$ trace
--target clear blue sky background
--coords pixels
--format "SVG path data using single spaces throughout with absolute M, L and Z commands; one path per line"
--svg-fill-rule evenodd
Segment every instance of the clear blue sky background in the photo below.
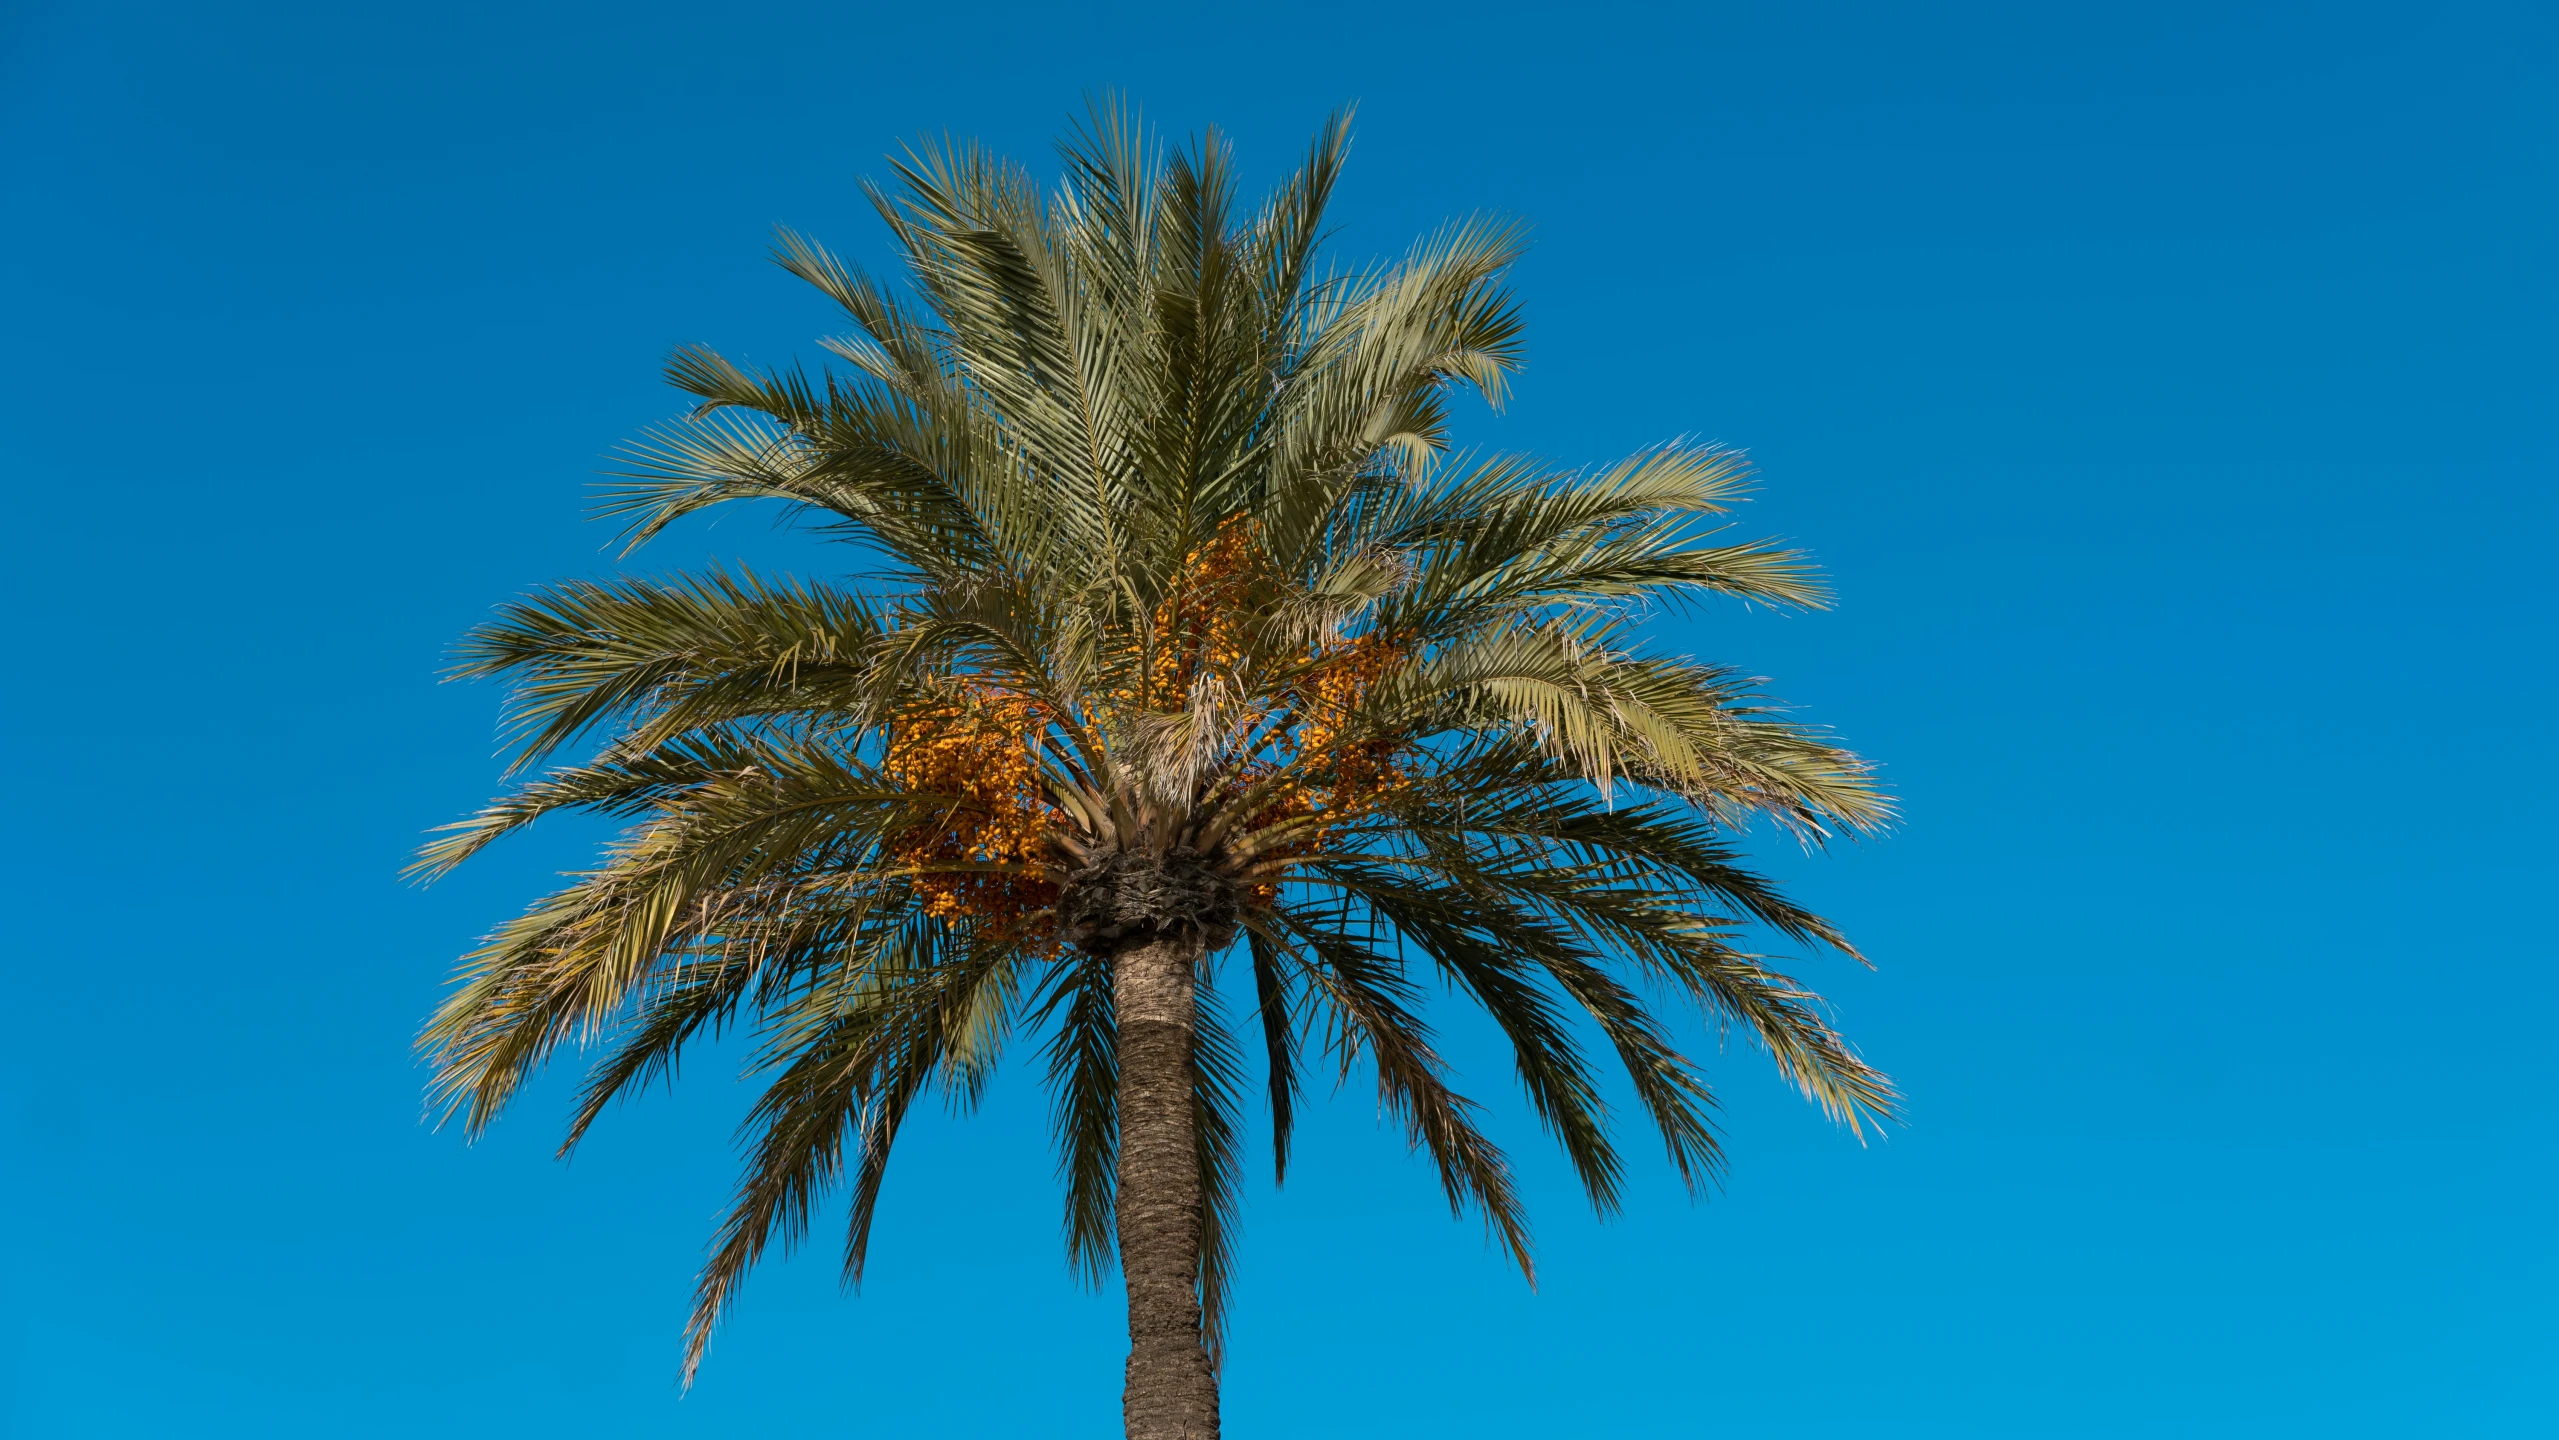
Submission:
M 1527 218 L 1530 364 L 1511 414 L 1466 421 L 1476 441 L 1592 461 L 1683 432 L 1750 447 L 1766 477 L 1750 523 L 1815 547 L 1843 600 L 1815 617 L 1717 613 L 1664 639 L 1752 669 L 1885 763 L 1910 818 L 1889 841 L 1777 865 L 1881 962 L 1813 967 L 1854 1036 L 1908 1087 L 1909 1125 L 1865 1149 L 1800 1105 L 1747 1050 L 1715 1058 L 1735 1164 L 1726 1193 L 1695 1207 L 1655 1168 L 1609 1226 L 1575 1201 L 1479 1032 L 1455 1041 L 1540 1201 L 1544 1289 L 1531 1295 L 1435 1192 L 1357 1091 L 1318 1111 L 1291 1187 L 1252 1194 L 1228 1396 L 1231 1436 L 2534 1436 L 2558 1433 L 2550 908 L 2554 23 L 2546 6 L 2161 5 L 1560 7 L 180 5 L 23 0 L 0 11 L 0 475 L 7 483 L 7 1039 L 0 1047 L 0 1433 L 29 1437 L 1115 1435 L 1116 1310 L 1064 1272 L 1039 1092 L 1018 1072 L 974 1122 L 919 1124 L 893 1175 L 868 1292 L 840 1297 L 826 1246 L 759 1276 L 690 1397 L 673 1383 L 685 1292 L 731 1174 L 732 1056 L 711 1056 L 564 1167 L 549 1159 L 565 1087 L 552 1083 L 478 1147 L 425 1129 L 409 1041 L 454 954 L 596 839 L 572 828 L 517 844 L 433 892 L 396 882 L 405 851 L 494 786 L 492 690 L 436 684 L 443 647 L 494 603 L 546 579 L 610 568 L 584 493 L 609 446 L 675 406 L 655 364 L 685 340 L 767 362 L 811 355 L 828 311 L 759 257 L 777 221 L 879 257 L 854 181 L 905 136 L 948 128 L 1039 162 L 1088 87 L 1124 86 L 1175 132 L 1221 123 L 1265 178 L 1345 99 L 1362 104 L 1338 253 L 1368 258 L 1466 210 Z M 744 515 L 677 534 L 640 563 L 827 567 L 828 551 Z

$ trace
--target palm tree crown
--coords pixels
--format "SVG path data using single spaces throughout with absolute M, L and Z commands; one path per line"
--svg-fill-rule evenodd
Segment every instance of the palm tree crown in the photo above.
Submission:
M 689 1040 L 747 1023 L 762 1077 L 741 1187 L 699 1284 L 685 1367 L 764 1248 L 798 1240 L 825 1192 L 849 1188 L 848 1278 L 859 1278 L 887 1157 L 914 1100 L 934 1089 L 972 1101 L 1016 1032 L 1042 1045 L 1064 1180 L 1068 1255 L 1096 1279 L 1117 1259 L 1131 1292 L 1130 1434 L 1213 1435 L 1216 1338 L 1237 1192 L 1246 1031 L 1262 1050 L 1276 1173 L 1284 1174 L 1302 1083 L 1367 1071 L 1458 1209 L 1475 1206 L 1523 1269 L 1530 1247 L 1508 1166 L 1450 1080 L 1420 1012 L 1431 977 L 1483 1008 L 1511 1043 L 1524 1093 L 1604 1212 L 1622 1185 L 1592 1052 L 1612 1051 L 1678 1173 L 1694 1187 L 1719 1165 L 1705 1085 L 1674 1044 L 1665 999 L 1746 1031 L 1806 1094 L 1852 1125 L 1890 1112 L 1893 1091 L 1823 1021 L 1813 996 L 1744 947 L 1749 926 L 1854 955 L 1838 932 L 1740 864 L 1730 836 L 1755 816 L 1815 841 L 1889 818 L 1862 761 L 1776 711 L 1732 671 L 1646 651 L 1636 625 L 1646 610 L 1720 594 L 1789 607 L 1822 601 L 1800 555 L 1716 533 L 1743 480 L 1733 452 L 1673 443 L 1592 471 L 1449 453 L 1445 406 L 1461 386 L 1498 405 L 1519 357 L 1519 323 L 1500 281 L 1520 237 L 1501 224 L 1453 224 L 1381 269 L 1319 271 L 1317 243 L 1348 133 L 1338 117 L 1259 208 L 1241 207 L 1221 141 L 1167 151 L 1108 105 L 1066 145 L 1056 188 L 964 145 L 910 151 L 896 192 L 871 190 L 913 285 L 906 299 L 787 231 L 776 258 L 850 316 L 835 373 L 755 372 L 699 348 L 677 351 L 669 375 L 699 406 L 641 441 L 606 504 L 638 540 L 726 500 L 780 499 L 854 546 L 866 578 L 846 587 L 721 570 L 689 578 L 561 584 L 508 607 L 464 641 L 460 674 L 511 678 L 524 767 L 586 740 L 593 757 L 526 782 L 429 846 L 418 867 L 436 875 L 546 812 L 586 809 L 632 822 L 597 866 L 488 938 L 425 1034 L 443 1103 L 476 1133 L 564 1039 L 607 1040 L 568 1126 L 573 1146 L 610 1102 L 668 1073 Z

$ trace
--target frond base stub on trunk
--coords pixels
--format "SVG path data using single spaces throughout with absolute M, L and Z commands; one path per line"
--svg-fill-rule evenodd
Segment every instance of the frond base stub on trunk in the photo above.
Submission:
M 1108 953 L 1163 937 L 1192 934 L 1203 939 L 1211 953 L 1233 941 L 1240 920 L 1237 886 L 1196 850 L 1178 846 L 1161 856 L 1140 852 L 1114 852 L 1069 875 L 1058 903 L 1061 939 L 1095 953 Z

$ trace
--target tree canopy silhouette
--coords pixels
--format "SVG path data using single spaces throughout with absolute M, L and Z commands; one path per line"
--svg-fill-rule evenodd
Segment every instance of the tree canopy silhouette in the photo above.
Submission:
M 1590 470 L 1450 451 L 1446 407 L 1465 388 L 1498 406 L 1520 357 L 1520 322 L 1501 281 L 1521 242 L 1509 225 L 1456 222 L 1379 269 L 1325 270 L 1317 247 L 1346 148 L 1344 116 L 1258 207 L 1242 204 L 1223 141 L 1167 149 L 1109 104 L 1065 144 L 1058 186 L 964 144 L 914 149 L 873 198 L 907 271 L 902 295 L 787 231 L 776 257 L 848 316 L 836 370 L 763 372 L 687 347 L 668 373 L 699 405 L 637 443 L 605 506 L 637 543 L 711 505 L 778 500 L 850 546 L 844 584 L 748 573 L 561 584 L 509 606 L 464 641 L 459 673 L 509 679 L 521 770 L 551 764 L 423 852 L 431 876 L 547 813 L 578 809 L 630 822 L 597 863 L 472 952 L 425 1037 L 442 1103 L 476 1133 L 564 1041 L 601 1046 L 567 1132 L 573 1147 L 611 1102 L 669 1074 L 688 1042 L 749 1026 L 760 1080 L 740 1188 L 700 1281 L 684 1365 L 689 1376 L 743 1276 L 772 1242 L 796 1243 L 830 1189 L 850 1191 L 846 1275 L 859 1279 L 893 1142 L 920 1096 L 975 1100 L 1014 1039 L 1038 1044 L 1053 1102 L 1071 1261 L 1096 1280 L 1119 1264 L 1128 1299 L 1127 1434 L 1147 1440 L 1216 1434 L 1218 1328 L 1231 1262 L 1249 1052 L 1256 1051 L 1280 1176 L 1306 1084 L 1369 1076 L 1458 1209 L 1475 1208 L 1525 1271 L 1531 1247 L 1509 1166 L 1451 1080 L 1423 1014 L 1433 983 L 1481 1008 L 1509 1041 L 1525 1095 L 1603 1212 L 1625 1179 L 1596 1067 L 1612 1059 L 1680 1177 L 1695 1187 L 1719 1167 L 1708 1088 L 1673 1039 L 1681 1012 L 1750 1036 L 1804 1093 L 1851 1126 L 1891 1113 L 1894 1092 L 1825 1022 L 1815 997 L 1747 945 L 1753 929 L 1854 956 L 1845 938 L 1743 864 L 1734 837 L 1755 818 L 1816 842 L 1888 820 L 1867 765 L 1724 668 L 1647 649 L 1643 615 L 1716 597 L 1800 608 L 1824 598 L 1802 555 L 1722 529 L 1745 474 L 1735 452 L 1675 442 Z

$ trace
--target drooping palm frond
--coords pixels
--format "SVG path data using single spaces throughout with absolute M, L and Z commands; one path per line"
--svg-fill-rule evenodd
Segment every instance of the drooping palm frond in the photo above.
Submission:
M 558 585 L 510 605 L 463 641 L 456 674 L 507 679 L 517 767 L 552 766 L 442 833 L 415 865 L 432 877 L 549 813 L 602 813 L 630 826 L 593 867 L 486 939 L 425 1034 L 439 1106 L 476 1133 L 564 1043 L 597 1047 L 567 1144 L 617 1101 L 673 1076 L 688 1045 L 733 1030 L 756 1039 L 745 1170 L 696 1295 L 686 1373 L 759 1255 L 799 1241 L 830 1191 L 849 1192 L 845 1274 L 859 1280 L 892 1145 L 921 1095 L 973 1105 L 1017 1033 L 1036 1037 L 1051 1098 L 1070 1263 L 1097 1282 L 1119 1257 L 1126 1133 L 1121 981 L 1143 945 L 1185 943 L 1191 1278 L 1212 1355 L 1232 1274 L 1248 1052 L 1260 1055 L 1279 1178 L 1312 1079 L 1368 1076 L 1457 1211 L 1475 1210 L 1524 1271 L 1532 1250 L 1511 1167 L 1437 1049 L 1426 1015 L 1435 990 L 1482 1009 L 1509 1043 L 1523 1096 L 1604 1214 L 1630 1183 L 1606 1097 L 1621 1082 L 1691 1188 L 1720 1172 L 1711 1092 L 1676 1037 L 1690 1025 L 1745 1034 L 1812 1100 L 1856 1130 L 1892 1114 L 1895 1095 L 1750 935 L 1863 957 L 1744 862 L 1737 838 L 1758 819 L 1816 843 L 1890 822 L 1869 766 L 1728 669 L 1656 651 L 1647 625 L 1709 602 L 1818 607 L 1825 593 L 1800 552 L 1726 529 L 1748 479 L 1739 453 L 1682 441 L 1591 470 L 1449 453 L 1450 402 L 1465 389 L 1498 406 L 1522 357 L 1519 315 L 1501 281 L 1522 233 L 1483 219 L 1446 226 L 1390 265 L 1326 271 L 1318 248 L 1348 143 L 1342 115 L 1259 206 L 1241 202 L 1223 139 L 1171 150 L 1110 103 L 1064 146 L 1058 185 L 964 144 L 919 145 L 872 196 L 905 272 L 894 289 L 791 231 L 774 258 L 841 308 L 840 372 L 757 371 L 699 347 L 677 351 L 667 373 L 695 407 L 637 441 L 603 503 L 636 545 L 712 505 L 764 499 L 860 549 L 859 578 L 840 586 L 735 572 Z

